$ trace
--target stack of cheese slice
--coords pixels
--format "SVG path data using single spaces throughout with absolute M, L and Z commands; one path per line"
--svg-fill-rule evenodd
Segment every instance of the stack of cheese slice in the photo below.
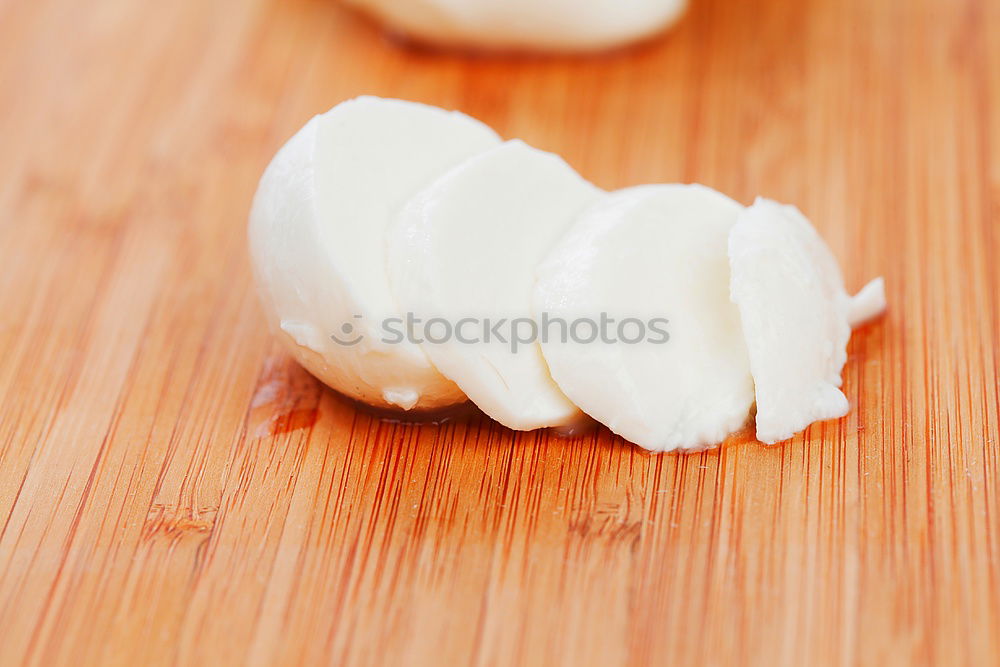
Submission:
M 363 97 L 344 103 L 310 121 L 276 156 L 262 177 L 250 218 L 251 255 L 263 305 L 273 328 L 299 362 L 330 387 L 368 404 L 405 410 L 435 409 L 469 400 L 506 427 L 521 430 L 566 426 L 587 414 L 627 439 L 649 450 L 699 449 L 715 445 L 746 424 L 756 402 L 757 439 L 770 444 L 787 439 L 814 422 L 844 416 L 849 406 L 840 388 L 850 328 L 878 316 L 886 306 L 881 278 L 850 298 L 832 253 L 798 209 L 761 198 L 748 208 L 703 185 L 644 185 L 607 194 L 583 179 L 560 158 L 517 141 L 502 142 L 492 130 L 467 116 L 409 102 Z M 439 324 L 442 331 L 413 336 L 414 322 Z M 524 327 L 498 331 L 490 322 Z M 594 335 L 576 335 L 580 323 Z M 647 337 L 650 327 L 665 335 Z

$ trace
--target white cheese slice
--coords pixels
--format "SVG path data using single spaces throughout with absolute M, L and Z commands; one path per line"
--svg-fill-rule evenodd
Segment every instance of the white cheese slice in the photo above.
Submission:
M 753 386 L 738 313 L 729 298 L 728 236 L 742 206 L 712 189 L 697 185 L 648 185 L 617 191 L 587 209 L 539 267 L 535 298 L 536 317 L 561 318 L 577 329 L 577 336 L 565 340 L 552 338 L 541 346 L 553 378 L 566 395 L 585 412 L 631 442 L 651 450 L 695 449 L 716 445 L 746 423 L 753 400 Z M 608 326 L 606 339 L 587 343 L 586 323 L 601 317 L 602 312 L 618 324 Z
M 390 28 L 418 40 L 448 46 L 477 49 L 524 49 L 550 51 L 568 51 L 604 49 L 651 36 L 676 21 L 684 11 L 688 0 L 513 0 L 348 0 L 352 4 L 382 19 Z
M 500 140 L 490 128 L 468 116 L 410 102 L 363 97 L 343 103 L 310 121 L 279 151 L 261 179 L 250 216 L 249 237 L 255 276 L 269 322 L 297 360 L 327 385 L 353 398 L 381 407 L 436 408 L 464 401 L 463 393 L 434 368 L 418 345 L 386 343 L 382 321 L 399 313 L 390 291 L 385 262 L 385 232 L 391 217 L 412 195 L 462 160 L 500 144 Z
M 603 193 L 582 178 L 559 157 L 535 149 L 519 141 L 511 141 L 464 162 L 426 188 L 404 208 L 388 239 L 391 282 L 400 307 L 429 326 L 415 328 L 429 358 L 444 375 L 455 382 L 481 410 L 507 427 L 520 430 L 562 425 L 575 420 L 580 413 L 551 380 L 533 332 L 531 303 L 535 265 L 580 212 Z
M 731 297 L 739 308 L 755 384 L 757 408 L 756 417 L 757 440 L 771 444 L 788 439 L 814 422 L 841 417 L 849 411 L 848 401 L 840 389 L 850 331 L 849 318 L 850 303 L 836 258 L 799 209 L 759 197 L 753 205 L 743 211 L 729 238 L 729 251 L 732 274 Z

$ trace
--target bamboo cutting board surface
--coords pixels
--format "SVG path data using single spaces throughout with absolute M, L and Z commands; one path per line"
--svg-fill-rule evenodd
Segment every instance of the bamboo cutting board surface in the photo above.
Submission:
M 1000 270 L 1000 4 L 991 0 L 699 0 L 673 32 L 637 49 L 598 58 L 468 58 L 402 49 L 329 0 L 179 0 L 172 2 L 0 0 L 0 662 L 7 664 L 171 664 L 290 663 L 457 665 L 757 664 L 982 665 L 1000 662 Z M 275 150 L 313 114 L 360 93 L 407 98 L 466 111 L 511 136 L 559 154 L 605 189 L 657 181 L 702 181 L 748 203 L 758 193 L 797 204 L 814 220 L 842 262 L 850 288 L 885 274 L 891 311 L 886 319 L 855 334 L 844 376 L 852 413 L 776 448 L 739 438 L 720 450 L 690 455 L 648 455 L 603 431 L 564 441 L 541 433 L 512 433 L 481 417 L 438 426 L 381 422 L 325 390 L 288 359 L 269 338 L 250 283 L 244 224 L 257 179 Z

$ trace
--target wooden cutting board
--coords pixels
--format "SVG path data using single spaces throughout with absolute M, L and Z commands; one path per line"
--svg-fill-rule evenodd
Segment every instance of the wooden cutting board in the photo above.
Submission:
M 149 664 L 309 663 L 402 665 L 995 664 L 1000 658 L 1000 159 L 1000 3 L 990 0 L 698 0 L 675 31 L 636 50 L 591 58 L 473 58 L 405 50 L 329 0 L 179 0 L 168 2 L 0 0 L 0 663 Z M 559 153 L 605 189 L 657 181 L 699 181 L 749 203 L 758 193 L 797 204 L 814 220 L 841 260 L 850 288 L 884 274 L 891 309 L 886 319 L 855 334 L 844 373 L 852 414 L 774 448 L 745 439 L 704 454 L 654 456 L 602 431 L 568 440 L 506 430 L 481 417 L 442 426 L 380 422 L 325 390 L 281 353 L 266 332 L 250 281 L 244 227 L 256 181 L 275 150 L 312 115 L 362 92 L 404 98 L 465 110 L 510 136 Z

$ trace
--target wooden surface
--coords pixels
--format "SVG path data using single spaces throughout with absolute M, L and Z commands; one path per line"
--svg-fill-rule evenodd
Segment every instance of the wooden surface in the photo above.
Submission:
M 1000 3 L 990 0 L 700 0 L 675 31 L 635 51 L 588 59 L 473 59 L 400 49 L 329 0 L 178 0 L 167 2 L 0 0 L 0 662 L 7 664 L 175 664 L 288 663 L 459 665 L 757 664 L 984 665 L 1000 662 L 1000 268 Z M 442 426 L 381 423 L 323 389 L 282 354 L 268 337 L 250 283 L 243 228 L 256 180 L 273 153 L 309 116 L 361 92 L 400 97 L 463 109 L 511 136 L 561 154 L 603 188 L 655 181 L 701 181 L 748 202 L 759 193 L 800 205 L 841 257 L 850 287 L 885 274 L 891 314 L 853 337 L 844 377 L 853 413 L 778 448 L 741 441 L 707 454 L 650 456 L 602 432 L 568 440 L 507 431 L 483 418 Z

